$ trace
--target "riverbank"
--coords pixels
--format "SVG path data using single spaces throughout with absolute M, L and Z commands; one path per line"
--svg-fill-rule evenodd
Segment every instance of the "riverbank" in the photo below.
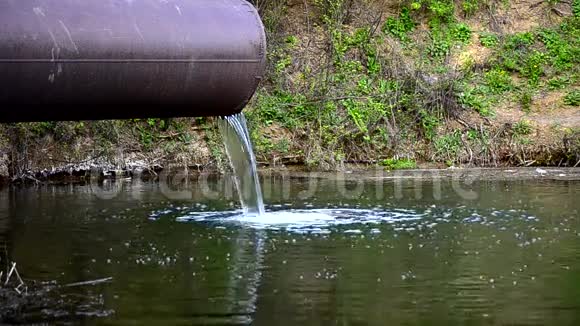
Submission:
M 428 0 L 418 2 L 339 0 L 257 2 L 268 34 L 268 74 L 245 111 L 257 159 L 262 167 L 277 169 L 293 165 L 307 171 L 345 171 L 352 164 L 361 164 L 368 168 L 383 166 L 387 169 L 470 167 L 580 166 L 580 86 L 578 82 L 580 63 L 580 0 L 539 2 L 527 0 L 515 2 L 467 0 L 462 1 Z M 88 175 L 107 177 L 150 175 L 172 170 L 224 172 L 229 168 L 214 118 L 151 119 L 114 121 L 50 122 L 25 123 L 0 126 L 0 176 L 6 181 L 41 181 L 53 178 L 84 178 Z
M 477 181 L 521 181 L 534 180 L 557 181 L 580 181 L 580 167 L 508 167 L 486 168 L 473 167 L 471 168 L 459 167 L 437 168 L 430 166 L 423 168 L 396 170 L 390 170 L 380 166 L 372 166 L 360 164 L 347 164 L 341 171 L 310 171 L 301 166 L 275 167 L 264 166 L 258 169 L 258 173 L 261 178 L 269 180 L 282 179 L 323 180 L 330 181 L 367 182 L 379 181 L 383 182 L 398 182 L 408 180 L 414 181 L 456 180 L 472 182 Z M 199 182 L 203 184 L 211 180 L 232 176 L 231 172 L 222 172 L 214 170 L 194 170 L 175 167 L 170 170 L 158 169 L 154 171 L 144 170 L 107 170 L 103 171 L 98 169 L 88 170 L 76 170 L 73 174 L 63 170 L 54 174 L 45 172 L 31 175 L 17 180 L 4 179 L 0 185 L 42 185 L 77 184 L 90 184 L 98 185 L 104 181 L 116 183 L 126 183 L 157 182 L 174 186 L 179 186 L 187 182 Z

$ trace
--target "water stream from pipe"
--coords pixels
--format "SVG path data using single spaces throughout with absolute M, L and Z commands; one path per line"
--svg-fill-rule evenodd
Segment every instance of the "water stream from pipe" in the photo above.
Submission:
M 237 114 L 220 118 L 218 124 L 222 136 L 226 151 L 234 173 L 234 182 L 239 195 L 241 204 L 245 215 L 263 215 L 265 211 L 260 183 L 257 172 L 256 160 L 254 154 L 244 114 L 241 112 Z

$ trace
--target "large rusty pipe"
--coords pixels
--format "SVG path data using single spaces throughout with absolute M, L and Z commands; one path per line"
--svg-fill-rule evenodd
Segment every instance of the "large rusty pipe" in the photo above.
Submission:
M 254 92 L 264 73 L 266 40 L 262 23 L 254 7 L 244 0 L 0 0 L 0 122 L 112 119 L 151 117 L 223 116 L 240 112 Z

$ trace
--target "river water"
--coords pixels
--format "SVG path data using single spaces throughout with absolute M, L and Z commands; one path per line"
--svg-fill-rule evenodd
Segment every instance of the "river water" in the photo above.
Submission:
M 52 299 L 43 306 L 27 307 L 18 318 L 25 322 L 65 322 L 113 325 L 417 325 L 479 325 L 502 324 L 533 325 L 580 325 L 580 181 L 536 178 L 524 180 L 476 180 L 460 186 L 448 179 L 397 179 L 381 182 L 368 178 L 333 179 L 288 175 L 262 178 L 268 219 L 248 219 L 243 216 L 229 178 L 208 177 L 164 187 L 163 183 L 129 180 L 100 184 L 6 188 L 0 190 L 0 247 L 17 266 L 21 275 L 32 285 L 32 280 L 53 286 Z M 67 287 L 63 285 L 111 277 L 111 280 L 99 284 Z

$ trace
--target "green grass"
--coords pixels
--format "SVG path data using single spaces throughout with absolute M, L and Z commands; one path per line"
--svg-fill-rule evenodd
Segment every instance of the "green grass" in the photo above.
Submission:
M 493 48 L 499 44 L 499 39 L 497 35 L 490 33 L 483 32 L 479 34 L 479 36 L 480 44 L 485 47 L 489 48 Z
M 551 78 L 547 82 L 548 88 L 549 90 L 553 90 L 562 89 L 570 85 L 571 81 L 569 77 L 567 76 L 559 76 Z
M 383 31 L 401 40 L 408 40 L 407 34 L 413 30 L 414 30 L 416 24 L 413 20 L 410 15 L 410 10 L 407 8 L 403 8 L 398 18 L 388 17 L 383 26 Z
M 490 89 L 494 93 L 499 94 L 513 89 L 513 83 L 512 79 L 508 73 L 504 70 L 500 68 L 495 68 L 485 73 L 485 80 L 486 84 Z
M 533 130 L 533 128 L 530 122 L 526 120 L 523 119 L 519 121 L 513 126 L 513 131 L 514 135 L 519 136 L 530 135 Z
M 461 6 L 466 16 L 471 16 L 480 9 L 480 4 L 479 0 L 464 0 L 461 2 Z
M 463 107 L 467 109 L 472 109 L 476 111 L 480 114 L 485 117 L 490 117 L 494 115 L 493 111 L 490 107 L 490 99 L 486 92 L 480 87 L 467 86 L 463 88 L 461 93 L 459 95 L 459 100 Z
M 447 134 L 437 137 L 434 142 L 434 146 L 436 151 L 436 156 L 442 160 L 451 162 L 455 162 L 462 147 L 461 136 L 461 132 L 456 131 L 449 134 Z
M 521 90 L 519 94 L 519 101 L 522 107 L 522 108 L 525 112 L 529 112 L 531 108 L 532 100 L 533 102 L 533 90 L 529 88 L 524 88 L 526 89 Z
M 415 160 L 405 158 L 403 159 L 387 159 L 380 161 L 380 165 L 390 170 L 416 169 L 417 168 L 417 164 Z

